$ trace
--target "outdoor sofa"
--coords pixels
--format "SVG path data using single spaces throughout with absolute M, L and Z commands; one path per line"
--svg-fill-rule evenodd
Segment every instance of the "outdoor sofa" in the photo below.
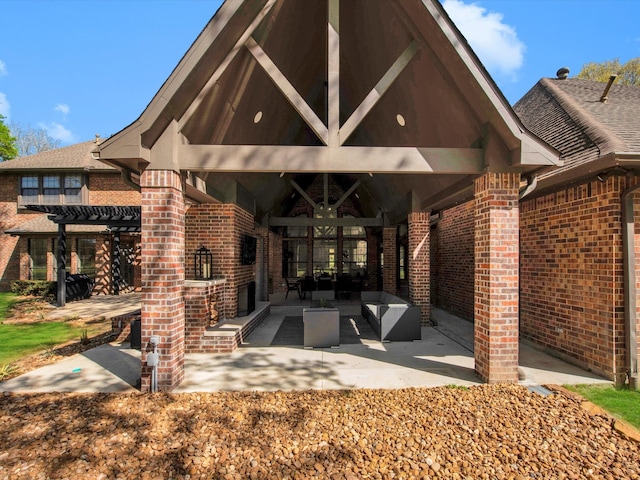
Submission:
M 381 291 L 362 291 L 361 296 L 361 307 L 362 315 L 368 322 L 379 337 L 381 341 L 412 341 L 421 339 L 421 313 L 420 308 L 394 295 Z

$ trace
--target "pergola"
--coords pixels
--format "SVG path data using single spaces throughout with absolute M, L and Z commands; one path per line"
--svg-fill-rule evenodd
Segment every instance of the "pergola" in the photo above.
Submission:
M 113 206 L 27 205 L 27 209 L 49 214 L 49 219 L 58 225 L 58 237 L 56 257 L 57 267 L 57 306 L 65 306 L 66 300 L 66 225 L 104 225 L 109 233 L 113 234 L 114 246 L 114 253 L 112 261 L 113 289 L 115 295 L 119 295 L 120 269 L 120 232 L 140 232 L 141 222 L 141 211 L 140 206 Z
M 485 312 L 475 318 L 485 344 L 475 350 L 479 372 L 491 381 L 517 376 L 517 236 L 511 232 L 518 213 L 518 194 L 523 182 L 532 180 L 536 169 L 558 165 L 558 153 L 527 131 L 437 0 L 319 0 L 311 2 L 292 0 L 227 0 L 213 17 L 137 121 L 97 147 L 100 159 L 139 181 L 142 189 L 142 239 L 185 235 L 177 213 L 173 227 L 147 225 L 144 214 L 162 206 L 180 212 L 184 202 L 249 204 L 257 221 L 267 228 L 291 225 L 319 226 L 349 224 L 389 228 L 408 223 L 411 255 L 409 270 L 409 295 L 428 310 L 429 294 L 421 279 L 428 276 L 428 249 L 425 245 L 431 213 L 474 198 L 478 201 L 476 258 L 487 258 L 476 265 L 477 302 Z M 324 215 L 299 220 L 288 216 L 293 192 L 304 197 L 305 188 L 316 175 L 332 176 L 350 194 L 357 190 L 363 216 L 356 219 L 337 219 Z M 508 302 L 508 325 L 515 325 L 515 368 L 512 340 L 503 358 L 509 357 L 508 373 L 494 376 L 490 365 L 494 355 L 491 341 L 494 319 L 506 306 L 496 304 L 494 289 L 503 289 Z M 160 315 L 154 303 L 154 287 L 166 294 L 166 280 L 143 276 L 143 337 Z M 174 253 L 165 259 L 170 266 L 184 256 L 184 248 L 176 240 Z M 179 337 L 166 346 L 175 359 L 180 357 Z M 511 254 L 494 262 L 499 242 Z M 180 380 L 180 373 L 166 375 L 167 389 Z M 326 192 L 321 206 L 316 199 L 307 198 L 314 208 L 330 205 Z M 164 302 L 180 304 L 179 286 L 174 287 L 175 298 Z M 180 275 L 171 277 L 173 286 L 180 283 Z

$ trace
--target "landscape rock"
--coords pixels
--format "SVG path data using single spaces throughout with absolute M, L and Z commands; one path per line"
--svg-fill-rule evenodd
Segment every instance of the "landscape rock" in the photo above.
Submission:
M 580 400 L 557 393 L 545 397 L 518 385 L 484 385 L 467 388 L 444 387 L 424 389 L 273 392 L 269 393 L 247 392 L 172 394 L 69 394 L 55 393 L 0 396 L 0 479 L 42 478 L 47 479 L 224 479 L 269 478 L 388 479 L 435 478 L 486 479 L 593 478 L 640 479 L 640 445 L 615 429 L 610 417 L 590 414 L 582 408 Z

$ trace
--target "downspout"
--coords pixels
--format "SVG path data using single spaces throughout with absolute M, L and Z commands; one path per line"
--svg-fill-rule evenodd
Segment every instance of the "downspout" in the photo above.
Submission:
M 640 188 L 639 184 L 625 191 L 622 196 L 623 265 L 624 275 L 624 303 L 627 357 L 629 367 L 627 375 L 630 390 L 638 390 L 638 363 L 637 322 L 636 318 L 637 300 L 636 278 L 635 231 L 633 195 Z

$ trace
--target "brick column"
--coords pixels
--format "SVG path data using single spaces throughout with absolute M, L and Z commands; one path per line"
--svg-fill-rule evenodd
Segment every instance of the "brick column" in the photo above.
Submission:
M 383 251 L 384 256 L 383 277 L 383 286 L 382 290 L 393 295 L 397 295 L 397 227 L 385 227 L 383 231 Z
M 490 384 L 503 382 L 518 383 L 518 345 L 519 329 L 518 325 L 519 283 L 519 209 L 518 196 L 520 175 L 511 173 L 488 173 L 475 180 L 475 262 L 474 341 L 475 369 L 479 376 Z
M 159 364 L 157 368 L 157 381 L 159 390 L 170 391 L 182 382 L 184 375 L 185 308 L 183 294 L 185 275 L 185 207 L 179 173 L 167 170 L 147 171 L 141 175 L 141 211 L 142 223 L 141 246 L 142 313 L 142 391 L 151 391 L 151 367 L 146 366 L 147 349 L 151 335 L 159 336 Z
M 408 268 L 409 296 L 412 303 L 421 307 L 421 324 L 425 326 L 430 324 L 430 212 L 411 212 L 408 217 Z

